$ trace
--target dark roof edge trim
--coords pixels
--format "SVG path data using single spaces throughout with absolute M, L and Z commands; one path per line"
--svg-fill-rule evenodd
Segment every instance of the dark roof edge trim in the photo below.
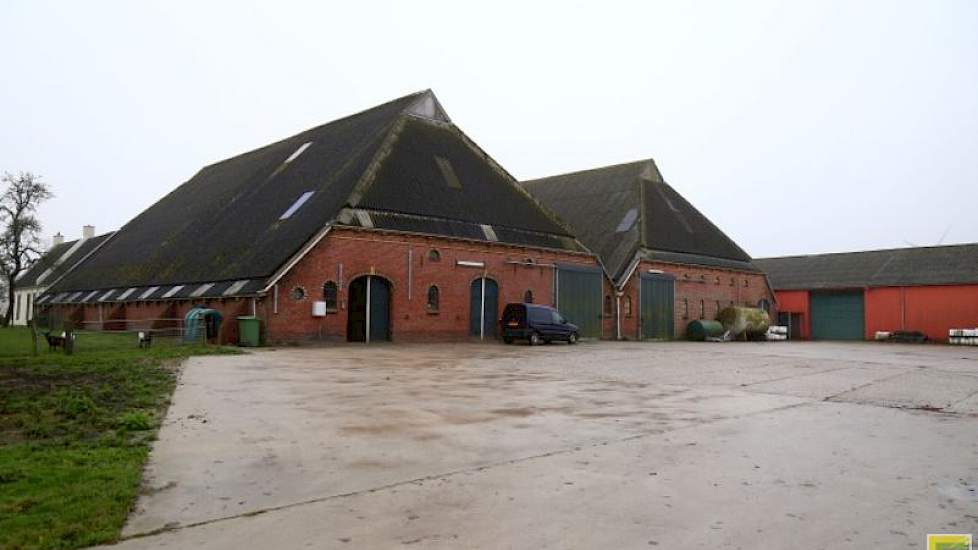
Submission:
M 484 245 L 488 244 L 513 248 L 531 248 L 556 253 L 561 253 L 594 258 L 600 264 L 600 260 L 597 255 L 587 249 L 582 247 L 582 251 L 576 251 L 564 249 L 556 249 L 548 247 L 516 244 L 498 241 L 494 242 L 470 238 L 405 231 L 381 228 L 368 228 L 360 226 L 336 225 L 336 229 L 342 229 L 354 231 L 360 231 L 415 236 L 473 243 Z

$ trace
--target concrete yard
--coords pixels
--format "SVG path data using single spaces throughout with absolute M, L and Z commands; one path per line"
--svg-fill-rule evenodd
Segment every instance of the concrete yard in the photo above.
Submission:
M 470 344 L 346 346 L 268 350 L 240 356 L 197 357 L 188 361 L 148 467 L 145 489 L 117 548 L 650 548 L 923 548 L 926 533 L 978 533 L 978 348 L 864 343 L 600 343 L 538 347 Z

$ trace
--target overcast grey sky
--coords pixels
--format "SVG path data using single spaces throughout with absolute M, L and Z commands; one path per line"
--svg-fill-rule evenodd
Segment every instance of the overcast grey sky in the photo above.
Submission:
M 0 6 L 0 170 L 42 173 L 58 195 L 41 210 L 47 238 L 57 230 L 75 239 L 86 222 L 102 230 L 116 229 L 208 164 L 410 92 L 431 87 L 455 122 L 516 177 L 526 179 L 653 156 L 667 180 L 753 256 L 936 244 L 946 231 L 945 243 L 978 241 L 978 4 L 975 0 L 758 2 L 489 2 L 358 2 L 57 2 L 4 0 Z

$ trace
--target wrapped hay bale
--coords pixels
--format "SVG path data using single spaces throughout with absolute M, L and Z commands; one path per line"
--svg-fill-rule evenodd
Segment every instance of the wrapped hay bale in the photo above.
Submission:
M 686 334 L 689 341 L 704 341 L 711 339 L 721 338 L 724 333 L 724 329 L 721 323 L 716 321 L 704 320 L 694 320 L 687 325 Z
M 758 338 L 763 339 L 770 324 L 770 317 L 767 312 L 759 308 L 741 307 L 726 307 L 718 314 L 717 319 L 729 333 L 733 337 Z

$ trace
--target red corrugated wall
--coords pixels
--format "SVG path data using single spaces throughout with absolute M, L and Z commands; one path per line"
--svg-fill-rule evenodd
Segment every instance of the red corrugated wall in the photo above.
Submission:
M 872 339 L 876 331 L 910 330 L 923 332 L 932 340 L 946 341 L 949 328 L 971 328 L 978 327 L 978 285 L 949 285 L 947 286 L 891 287 L 873 288 L 865 290 L 865 326 L 867 339 Z
M 801 333 L 802 338 L 806 339 L 810 338 L 809 291 L 805 290 L 783 290 L 775 292 L 777 303 L 777 311 L 781 312 L 800 313 L 802 316 Z M 776 316 L 772 321 L 777 322 Z

